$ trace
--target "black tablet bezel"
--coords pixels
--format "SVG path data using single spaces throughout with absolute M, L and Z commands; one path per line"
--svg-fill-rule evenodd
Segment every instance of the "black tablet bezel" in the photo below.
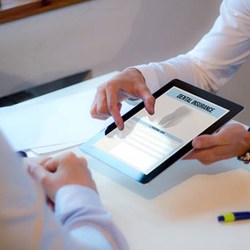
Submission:
M 118 159 L 101 152 L 92 146 L 99 140 L 115 129 L 118 126 L 113 122 L 104 130 L 99 133 L 88 141 L 81 145 L 79 148 L 88 154 L 91 155 L 130 177 L 143 184 L 148 183 L 158 175 L 191 150 L 192 150 L 192 140 L 186 144 L 147 175 L 125 164 Z M 177 87 L 188 92 L 215 104 L 220 106 L 230 111 L 198 135 L 205 134 L 210 134 L 214 132 L 240 112 L 243 110 L 243 106 L 240 105 L 221 97 L 209 92 L 177 79 L 174 79 L 153 94 L 156 99 L 167 91 L 173 87 Z M 131 117 L 144 108 L 144 103 L 142 102 L 136 106 L 122 116 L 124 121 L 128 120 Z

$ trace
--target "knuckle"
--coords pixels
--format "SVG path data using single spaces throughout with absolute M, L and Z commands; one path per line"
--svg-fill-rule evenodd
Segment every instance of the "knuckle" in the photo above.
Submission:
M 105 91 L 105 84 L 100 84 L 102 85 L 97 86 L 97 93 L 103 93 L 101 92 Z
M 116 108 L 117 107 L 113 104 L 115 103 L 110 102 L 108 103 L 107 104 L 107 111 L 108 109 L 111 114 Z
M 40 178 L 40 183 L 42 186 L 46 186 L 50 183 L 49 178 L 47 175 L 45 175 Z
M 90 112 L 90 114 L 92 118 L 96 118 L 97 117 L 97 113 L 95 108 L 92 108 Z
M 70 152 L 66 153 L 66 156 L 64 157 L 71 159 L 77 158 L 75 154 L 76 153 Z
M 196 159 L 204 165 L 207 165 L 205 166 L 212 164 L 215 160 L 215 159 L 214 155 L 209 154 L 207 151 L 202 153 L 201 153 L 197 155 Z
M 88 164 L 87 160 L 83 157 L 81 157 L 81 159 L 83 166 L 87 168 Z
M 69 162 L 74 160 L 74 159 L 78 157 L 72 152 L 67 152 L 63 154 L 59 157 L 61 163 L 64 164 L 68 165 Z
M 200 162 L 202 163 L 202 164 L 206 166 L 210 165 L 212 162 L 204 160 Z
M 36 164 L 36 165 L 31 164 L 33 165 L 28 164 L 30 165 L 28 165 L 28 170 L 31 175 L 31 176 L 35 176 L 36 174 L 39 170 L 40 167 L 42 167 Z
M 208 165 L 212 164 L 214 161 L 212 159 L 208 158 L 203 158 L 205 159 L 200 159 L 200 161 L 202 164 L 207 166 Z
M 93 103 L 91 106 L 90 110 L 90 114 L 94 119 L 97 114 L 97 110 L 96 112 L 97 103 L 95 99 Z
M 107 90 L 105 91 L 112 91 L 114 89 L 115 83 L 114 81 L 108 81 L 104 84 L 106 85 L 101 86 L 105 89 Z
M 103 104 L 96 107 L 96 111 L 98 111 L 96 113 L 100 115 L 100 116 L 104 114 L 107 114 L 108 112 L 107 105 L 109 105 L 105 103 L 107 102 L 103 103 Z
M 151 94 L 148 98 L 148 99 L 151 104 L 154 104 L 155 103 L 155 99 Z

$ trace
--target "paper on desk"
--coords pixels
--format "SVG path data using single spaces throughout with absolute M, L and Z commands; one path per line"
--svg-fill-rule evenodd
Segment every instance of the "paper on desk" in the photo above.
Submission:
M 33 147 L 30 151 L 36 154 L 40 155 L 54 152 L 66 149 L 77 146 L 77 145 L 81 145 L 83 142 L 81 139 L 80 141 L 76 141 L 72 142 L 59 144 L 53 145 L 45 146 L 34 148 Z
M 66 97 L 40 104 L 34 105 L 30 107 L 21 107 L 17 108 L 14 106 L 0 109 L 0 127 L 12 145 L 16 150 L 36 148 L 45 146 L 49 146 L 82 141 L 86 140 L 101 130 L 105 126 L 105 122 L 91 118 L 89 111 L 96 90 L 85 91 L 81 93 L 72 95 Z
M 15 150 L 33 149 L 35 153 L 41 154 L 66 148 L 82 143 L 100 131 L 113 121 L 113 119 L 109 119 L 105 121 L 94 119 L 90 116 L 90 109 L 95 93 L 95 89 L 71 95 L 44 103 L 30 106 L 20 106 L 16 105 L 0 109 L 0 127 Z M 124 103 L 121 112 L 124 113 L 134 106 Z

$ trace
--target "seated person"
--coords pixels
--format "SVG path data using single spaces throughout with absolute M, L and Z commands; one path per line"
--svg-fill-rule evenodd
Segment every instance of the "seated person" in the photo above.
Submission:
M 1 162 L 0 167 L 1 171 L 0 180 L 0 249 L 23 249 L 27 250 L 42 249 L 102 249 L 128 249 L 128 244 L 119 230 L 115 225 L 112 220 L 111 214 L 104 209 L 97 193 L 95 183 L 92 178 L 85 159 L 77 157 L 72 153 L 68 153 L 54 158 L 49 158 L 37 160 L 27 160 L 26 164 L 12 151 L 1 132 L 0 133 L 0 156 Z M 52 202 L 54 211 L 50 208 L 46 202 L 46 198 Z

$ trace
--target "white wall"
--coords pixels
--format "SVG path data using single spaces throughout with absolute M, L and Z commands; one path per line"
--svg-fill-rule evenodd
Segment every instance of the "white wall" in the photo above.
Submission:
M 93 0 L 93 1 L 42 14 L 5 24 L 0 26 L 0 96 L 7 95 L 37 84 L 50 81 L 88 69 L 92 69 L 95 76 L 115 70 L 119 70 L 131 65 L 152 61 L 165 59 L 188 50 L 199 40 L 202 35 L 208 31 L 218 13 L 221 0 Z M 231 95 L 238 100 L 233 90 L 234 84 L 229 84 L 227 89 L 221 91 L 220 94 L 232 99 Z M 237 76 L 237 83 L 246 86 L 247 70 L 242 70 Z M 238 119 L 245 122 L 247 116 L 243 113 Z M 240 101 L 244 102 L 241 95 Z

